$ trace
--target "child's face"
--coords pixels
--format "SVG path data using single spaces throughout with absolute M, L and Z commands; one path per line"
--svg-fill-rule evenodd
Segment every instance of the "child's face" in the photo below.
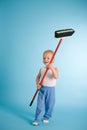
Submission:
M 46 66 L 47 65 L 49 64 L 51 59 L 53 55 L 51 52 L 46 52 L 43 56 L 43 62 Z

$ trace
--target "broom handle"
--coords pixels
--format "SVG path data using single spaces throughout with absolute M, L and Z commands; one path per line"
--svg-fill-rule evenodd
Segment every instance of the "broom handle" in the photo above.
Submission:
M 51 59 L 49 64 L 52 63 L 53 60 L 59 47 L 62 42 L 62 40 L 61 38 L 57 46 Z M 37 89 L 30 103 L 30 107 L 32 105 L 37 94 L 39 90 L 40 89 Z M 45 77 L 48 70 L 48 68 L 47 68 L 39 84 L 42 86 L 43 81 Z

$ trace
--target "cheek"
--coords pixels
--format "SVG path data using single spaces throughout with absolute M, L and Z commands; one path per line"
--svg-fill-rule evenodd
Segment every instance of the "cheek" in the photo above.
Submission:
M 50 56 L 49 61 L 52 59 Z

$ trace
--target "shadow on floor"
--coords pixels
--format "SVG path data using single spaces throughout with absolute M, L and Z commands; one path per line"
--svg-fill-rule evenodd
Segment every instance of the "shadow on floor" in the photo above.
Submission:
M 18 105 L 14 106 L 13 104 L 5 103 L 0 103 L 0 108 L 7 112 L 16 116 L 19 118 L 23 119 L 25 121 L 29 124 L 31 125 L 34 115 L 33 112 L 28 111 L 25 107 L 26 110 L 25 111 L 22 107 L 16 106 Z

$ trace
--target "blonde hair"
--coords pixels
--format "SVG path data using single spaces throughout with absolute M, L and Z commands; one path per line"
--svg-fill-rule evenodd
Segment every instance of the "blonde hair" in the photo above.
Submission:
M 47 53 L 49 52 L 53 54 L 55 53 L 51 50 L 46 50 L 43 52 L 43 56 L 46 52 Z

